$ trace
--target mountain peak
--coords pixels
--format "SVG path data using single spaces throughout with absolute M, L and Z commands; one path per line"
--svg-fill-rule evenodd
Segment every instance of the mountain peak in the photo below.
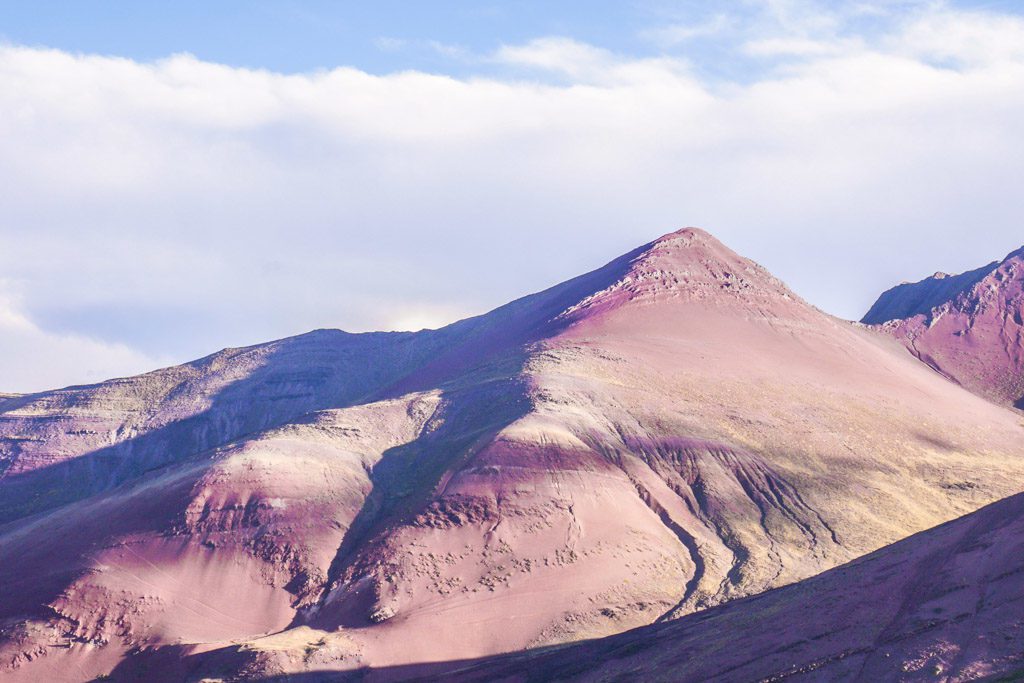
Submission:
M 928 313 L 934 308 L 954 298 L 961 293 L 968 290 L 991 273 L 1000 263 L 993 262 L 980 268 L 957 274 L 949 274 L 941 271 L 919 281 L 913 282 L 905 281 L 881 294 L 861 320 L 864 324 L 881 324 L 888 321 L 902 319 Z
M 658 252 L 663 253 L 667 251 L 689 252 L 704 257 L 713 257 L 725 260 L 733 260 L 741 258 L 724 244 L 710 233 L 702 229 L 694 227 L 687 227 L 662 235 L 640 249 L 645 252 Z
M 1002 261 L 999 265 L 1005 265 L 1010 263 L 1019 262 L 1024 260 L 1024 246 L 1021 247 L 1009 253 Z
M 664 235 L 610 263 L 596 272 L 610 276 L 604 285 L 564 311 L 560 317 L 588 317 L 625 306 L 646 305 L 662 302 L 700 302 L 717 306 L 752 304 L 761 309 L 770 301 L 799 301 L 798 297 L 760 265 L 734 252 L 707 231 L 693 227 L 687 227 Z
M 727 295 L 744 293 L 748 295 L 779 294 L 791 299 L 794 295 L 782 283 L 757 263 L 736 253 L 708 232 L 699 228 L 687 227 L 658 238 L 634 261 L 630 273 L 644 280 L 654 276 L 668 289 L 692 298 L 705 298 L 717 292 Z
M 652 244 L 658 244 L 670 242 L 684 242 L 688 244 L 694 242 L 722 244 L 715 237 L 705 230 L 697 227 L 688 226 L 665 234 L 655 240 Z
M 1019 341 L 1024 331 L 1024 247 L 1007 255 L 1003 260 L 957 275 L 938 274 L 916 283 L 900 285 L 884 292 L 862 321 L 867 324 L 884 324 L 883 329 L 900 339 L 909 350 L 937 370 L 975 392 L 996 401 L 1024 407 L 1024 358 Z
M 969 296 L 973 290 L 990 278 L 995 278 L 992 287 L 983 288 L 991 291 L 1005 289 L 1009 281 L 1022 278 L 1024 272 L 1015 266 L 1024 260 L 1024 245 L 999 261 L 994 261 L 979 268 L 955 274 L 938 271 L 928 277 L 916 282 L 905 281 L 883 293 L 860 321 L 866 324 L 880 324 L 890 321 L 907 319 L 919 315 L 931 315 L 934 310 L 963 296 Z

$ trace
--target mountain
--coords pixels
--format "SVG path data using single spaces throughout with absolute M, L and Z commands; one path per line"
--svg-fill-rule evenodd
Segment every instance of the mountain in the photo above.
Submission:
M 685 229 L 651 242 L 586 275 L 437 331 L 357 335 L 324 330 L 247 349 L 227 350 L 190 364 L 131 378 L 6 399 L 0 408 L 0 675 L 9 680 L 86 680 L 97 675 L 176 680 L 195 674 L 256 677 L 293 672 L 320 672 L 465 659 L 614 634 L 796 582 L 1023 489 L 1024 428 L 1018 414 L 971 394 L 921 363 L 887 335 L 828 316 L 805 303 L 769 273 L 698 229 Z
M 959 274 L 951 274 L 940 272 L 915 283 L 904 282 L 884 292 L 861 320 L 862 323 L 875 325 L 929 313 L 932 309 L 946 303 L 977 284 L 999 266 L 999 262 L 993 262 L 981 268 Z
M 455 681 L 530 681 L 534 672 L 544 672 L 547 679 L 589 681 L 632 680 L 657 681 L 815 681 L 1020 680 L 1024 666 L 1024 495 L 1016 495 L 949 523 L 914 536 L 811 579 L 676 620 L 577 645 L 476 661 L 405 667 L 371 673 L 363 680 L 444 679 Z
M 1010 254 L 1003 260 L 960 275 L 937 274 L 920 282 L 900 285 L 884 293 L 861 322 L 877 325 L 900 341 L 916 356 L 939 372 L 972 391 L 997 402 L 1024 407 L 1024 347 L 1022 333 L 1024 325 L 1024 247 Z

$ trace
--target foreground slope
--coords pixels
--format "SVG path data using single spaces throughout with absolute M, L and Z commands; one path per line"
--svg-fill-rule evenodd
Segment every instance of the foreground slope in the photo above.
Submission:
M 592 681 L 633 680 L 657 681 L 918 681 L 1019 680 L 1024 668 L 1024 498 L 1019 494 L 949 523 L 914 536 L 811 579 L 678 620 L 583 644 L 483 661 L 381 670 L 367 678 L 392 680 L 440 676 L 459 681 L 521 681 L 550 679 Z
M 1024 256 L 1024 247 L 1008 255 L 1004 260 L 958 275 L 937 274 L 920 282 L 900 285 L 884 293 L 862 321 L 877 325 L 902 342 L 915 356 L 970 390 L 997 402 L 1024 407 Z
M 819 313 L 764 270 L 697 229 L 686 229 L 656 240 L 591 273 L 440 331 L 356 336 L 324 331 L 248 349 L 226 351 L 189 365 L 104 384 L 9 399 L 0 405 L 0 455 L 7 468 L 0 482 L 0 665 L 8 678 L 80 680 L 115 670 L 123 676 L 264 675 L 294 671 L 336 671 L 473 657 L 621 632 L 797 581 L 1022 489 L 1024 430 L 1017 414 L 974 396 L 911 357 L 891 338 Z

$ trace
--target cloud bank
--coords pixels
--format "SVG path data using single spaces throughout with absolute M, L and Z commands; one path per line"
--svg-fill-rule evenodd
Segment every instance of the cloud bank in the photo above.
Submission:
M 145 372 L 159 366 L 162 359 L 150 357 L 123 344 L 107 343 L 76 334 L 57 334 L 40 329 L 20 309 L 14 297 L 4 293 L 0 286 L 0 352 L 4 357 L 2 368 L 5 387 L 53 387 L 66 385 L 70 377 L 82 383 L 98 381 L 115 376 Z
M 0 47 L 0 277 L 20 296 L 0 309 L 0 390 L 23 391 L 137 371 L 149 365 L 327 326 L 358 330 L 440 325 L 593 268 L 630 248 L 683 225 L 699 225 L 768 267 L 813 303 L 840 316 L 859 317 L 879 292 L 901 279 L 976 266 L 1020 246 L 1024 156 L 1024 21 L 1015 16 L 936 5 L 863 5 L 856 16 L 772 1 L 753 25 L 722 17 L 650 29 L 650 53 L 630 56 L 555 35 L 467 56 L 479 75 L 459 78 L 415 71 L 376 75 L 346 67 L 305 74 L 283 74 L 206 63 L 184 53 L 151 63 L 14 45 Z M 712 75 L 717 53 L 694 45 L 712 39 L 745 78 Z

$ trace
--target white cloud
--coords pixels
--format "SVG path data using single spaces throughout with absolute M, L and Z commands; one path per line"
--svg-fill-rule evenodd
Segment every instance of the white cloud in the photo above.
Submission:
M 456 59 L 467 57 L 467 50 L 463 47 L 459 45 L 447 43 L 435 40 L 428 40 L 425 45 L 431 50 L 441 56 Z
M 65 384 L 69 377 L 77 377 L 83 382 L 99 381 L 113 377 L 152 370 L 160 364 L 159 360 L 133 350 L 122 344 L 109 344 L 76 334 L 56 334 L 43 330 L 30 320 L 18 306 L 14 297 L 0 284 L 0 357 L 2 365 L 0 392 L 22 393 L 47 389 Z
M 571 78 L 589 78 L 596 74 L 604 73 L 615 66 L 615 60 L 612 52 L 567 38 L 559 37 L 547 37 L 533 40 L 524 45 L 507 45 L 500 48 L 494 56 L 495 61 L 514 66 L 525 67 L 563 74 Z
M 382 36 L 374 39 L 373 44 L 379 49 L 385 51 L 398 51 L 408 47 L 408 40 L 386 36 Z
M 291 75 L 221 66 L 182 54 L 152 63 L 13 46 L 0 46 L 0 277 L 23 282 L 21 302 L 3 314 L 7 331 L 21 315 L 33 336 L 89 346 L 91 339 L 117 340 L 145 353 L 100 342 L 93 365 L 129 373 L 151 356 L 187 357 L 324 326 L 363 329 L 440 324 L 446 316 L 478 311 L 584 271 L 661 233 L 688 224 L 704 225 L 738 250 L 758 259 L 822 308 L 853 317 L 865 310 L 875 294 L 900 279 L 982 264 L 1019 245 L 1024 170 L 1024 59 L 1019 18 L 933 6 L 870 14 L 888 22 L 879 34 L 851 35 L 844 16 L 817 10 L 803 17 L 792 3 L 772 2 L 773 27 L 737 36 L 736 58 L 764 61 L 747 82 L 705 78 L 691 61 L 666 56 L 634 58 L 570 39 L 550 37 L 501 48 L 479 63 L 481 75 L 461 78 L 411 71 L 379 76 L 351 68 Z M 15 388 L 15 372 L 44 372 L 45 363 L 22 341 L 0 361 L 0 390 Z M 50 376 L 55 384 L 89 380 L 71 360 Z
M 743 47 L 744 51 L 751 55 L 758 56 L 779 56 L 783 55 L 809 57 L 840 54 L 856 47 L 840 41 L 830 40 L 816 40 L 797 38 L 769 38 L 747 42 Z
M 373 40 L 373 44 L 380 50 L 387 52 L 397 52 L 412 49 L 425 49 L 438 55 L 451 59 L 461 59 L 467 57 L 467 50 L 461 46 L 434 40 L 410 40 L 386 36 L 382 36 Z
M 950 60 L 959 65 L 982 67 L 995 64 L 1020 63 L 1024 58 L 1024 19 L 1010 15 L 998 15 L 985 13 L 947 10 L 925 14 L 909 22 L 904 31 L 890 40 L 890 48 L 928 59 Z
M 639 86 L 645 83 L 657 83 L 690 90 L 691 95 L 701 88 L 692 78 L 688 64 L 681 60 L 664 58 L 625 59 L 607 50 L 564 37 L 547 37 L 533 40 L 523 45 L 503 46 L 492 56 L 491 61 L 503 65 L 534 70 L 562 76 L 574 85 Z
M 716 35 L 734 27 L 734 23 L 726 14 L 717 14 L 708 19 L 697 22 L 674 23 L 645 30 L 641 32 L 641 37 L 651 41 L 663 48 L 678 46 L 698 38 L 704 38 Z

